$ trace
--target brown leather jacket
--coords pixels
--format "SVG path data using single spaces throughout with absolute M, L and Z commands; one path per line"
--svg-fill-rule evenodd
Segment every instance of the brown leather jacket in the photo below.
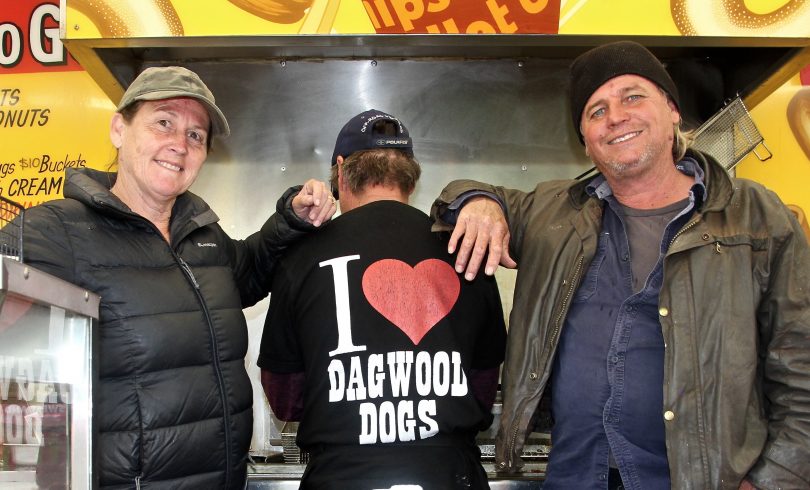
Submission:
M 730 178 L 722 167 L 702 155 L 690 152 L 705 171 L 707 199 L 671 242 L 664 264 L 665 278 L 659 298 L 660 321 L 666 347 L 662 415 L 665 420 L 668 459 L 673 489 L 737 489 L 744 476 L 763 489 L 810 489 L 810 248 L 795 218 L 774 193 L 754 182 Z M 497 470 L 514 472 L 522 466 L 520 455 L 546 387 L 570 299 L 595 253 L 602 212 L 602 202 L 585 194 L 586 181 L 543 181 L 530 193 L 468 181 L 455 181 L 447 186 L 432 207 L 437 229 L 451 228 L 437 217 L 461 194 L 474 188 L 496 193 L 505 204 L 511 234 L 510 253 L 519 265 L 502 381 L 504 403 L 496 444 Z

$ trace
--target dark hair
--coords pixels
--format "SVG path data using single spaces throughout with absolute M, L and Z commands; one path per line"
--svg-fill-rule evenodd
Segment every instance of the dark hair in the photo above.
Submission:
M 343 179 L 347 184 L 352 193 L 362 193 L 368 186 L 379 185 L 396 185 L 402 193 L 408 195 L 413 191 L 422 171 L 418 162 L 411 156 L 397 149 L 389 148 L 379 148 L 355 152 L 342 162 Z M 330 183 L 333 189 L 338 189 L 338 164 L 331 167 Z
M 140 109 L 144 102 L 143 100 L 138 100 L 128 105 L 118 111 L 127 123 L 131 123 L 137 113 Z M 209 116 L 209 122 L 208 133 L 206 139 L 206 147 L 207 153 L 211 153 L 212 143 L 214 138 L 212 136 L 212 123 Z

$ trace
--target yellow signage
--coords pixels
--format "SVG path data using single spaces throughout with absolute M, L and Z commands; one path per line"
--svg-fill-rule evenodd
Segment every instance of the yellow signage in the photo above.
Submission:
M 113 104 L 75 60 L 70 57 L 59 38 L 59 6 L 57 2 L 47 3 L 40 0 L 16 0 L 9 6 L 4 6 L 0 29 L 4 41 L 0 53 L 0 167 L 0 195 L 28 207 L 62 196 L 65 169 L 71 167 L 106 168 L 114 158 L 108 136 L 108 124 L 114 108 Z
M 214 2 L 200 2 L 196 0 L 65 0 L 66 12 L 65 39 L 132 38 L 176 36 L 239 36 L 309 34 L 453 34 L 457 33 L 621 35 L 762 37 L 810 37 L 810 0 L 464 0 L 225 0 Z

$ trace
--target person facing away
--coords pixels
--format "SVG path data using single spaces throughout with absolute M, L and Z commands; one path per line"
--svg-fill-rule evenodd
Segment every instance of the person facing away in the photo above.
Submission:
M 267 296 L 278 258 L 289 244 L 316 228 L 337 209 L 325 183 L 314 181 L 288 191 L 261 229 L 244 240 L 231 239 L 218 224 L 218 216 L 201 198 L 188 191 L 203 166 L 214 137 L 229 135 L 229 126 L 214 97 L 196 73 L 181 67 L 157 67 L 144 70 L 128 87 L 111 120 L 109 136 L 117 152 L 117 174 L 87 169 L 68 169 L 64 197 L 32 208 L 25 213 L 23 262 L 101 295 L 98 337 L 98 382 L 94 404 L 95 453 L 99 488 L 243 489 L 246 481 L 246 464 L 252 429 L 252 393 L 244 362 L 247 346 L 247 328 L 242 309 Z
M 275 278 L 259 356 L 263 385 L 272 410 L 280 420 L 300 421 L 296 443 L 310 455 L 300 487 L 306 489 L 373 489 L 412 484 L 424 489 L 489 488 L 474 437 L 489 426 L 505 344 L 505 327 L 497 285 L 491 276 L 470 282 L 459 279 L 447 254 L 446 234 L 432 233 L 429 216 L 407 204 L 421 171 L 413 153 L 411 137 L 402 122 L 393 116 L 373 109 L 350 118 L 338 135 L 333 156 L 331 183 L 342 213 L 314 238 L 304 240 L 288 250 Z
M 439 229 L 453 229 L 448 250 L 457 252 L 456 269 L 473 278 L 483 262 L 488 275 L 500 264 L 518 267 L 506 359 L 502 377 L 503 411 L 496 443 L 496 467 L 505 473 L 520 469 L 523 444 L 530 431 L 550 429 L 552 444 L 544 489 L 751 489 L 810 488 L 810 287 L 810 250 L 796 219 L 775 194 L 755 182 L 733 178 L 711 157 L 689 148 L 689 137 L 680 128 L 678 89 L 657 58 L 637 42 L 621 41 L 597 47 L 576 58 L 570 67 L 570 103 L 574 126 L 587 154 L 600 173 L 586 180 L 542 182 L 530 193 L 469 181 L 451 182 L 432 208 Z

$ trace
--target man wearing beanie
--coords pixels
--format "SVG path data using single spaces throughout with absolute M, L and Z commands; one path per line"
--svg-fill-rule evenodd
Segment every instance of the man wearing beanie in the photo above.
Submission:
M 467 282 L 453 270 L 453 259 L 446 254 L 447 235 L 432 233 L 430 217 L 407 203 L 421 172 L 407 128 L 396 116 L 370 109 L 351 118 L 339 132 L 332 159 L 332 190 L 339 199 L 342 214 L 312 240 L 305 240 L 289 250 L 275 279 L 258 362 L 262 370 L 262 382 L 274 414 L 281 420 L 300 421 L 296 444 L 310 454 L 301 489 L 365 490 L 401 487 L 444 490 L 489 488 L 475 440 L 477 433 L 490 427 L 500 365 L 503 361 L 506 333 L 497 285 L 491 276 Z
M 662 64 L 640 44 L 624 41 L 598 46 L 575 59 L 570 69 L 570 103 L 575 131 L 600 173 L 586 180 L 544 182 L 529 193 L 470 181 L 450 182 L 433 206 L 437 229 L 453 229 L 449 250 L 459 248 L 455 267 L 472 279 L 487 254 L 484 273 L 491 275 L 498 264 L 518 268 L 502 384 L 504 403 L 496 445 L 497 469 L 506 472 L 520 471 L 523 444 L 531 431 L 551 431 L 552 447 L 543 489 L 787 489 L 810 488 L 810 250 L 796 219 L 773 192 L 754 182 L 733 178 L 712 158 L 689 148 L 689 138 L 681 131 L 678 90 Z

